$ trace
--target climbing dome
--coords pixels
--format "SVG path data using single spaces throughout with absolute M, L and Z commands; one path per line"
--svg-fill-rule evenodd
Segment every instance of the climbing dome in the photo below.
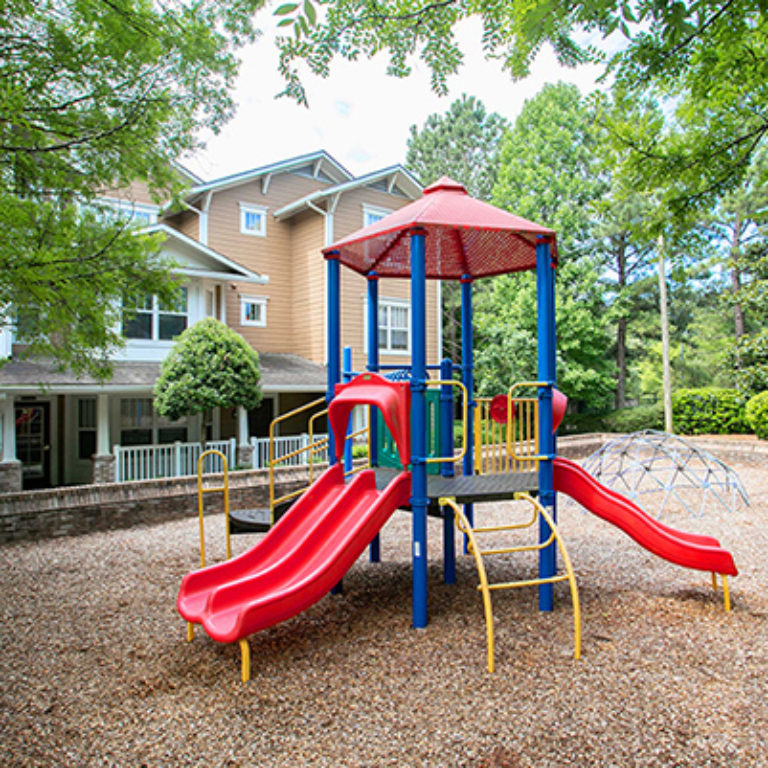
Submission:
M 583 468 L 607 486 L 631 499 L 648 513 L 658 518 L 668 509 L 684 509 L 696 517 L 701 517 L 707 509 L 733 511 L 738 508 L 739 498 L 748 506 L 748 496 L 737 473 L 723 462 L 681 437 L 652 430 L 647 430 L 618 437 L 610 441 L 584 461 Z

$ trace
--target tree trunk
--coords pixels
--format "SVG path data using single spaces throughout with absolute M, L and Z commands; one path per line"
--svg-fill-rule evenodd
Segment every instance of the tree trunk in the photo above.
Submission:
M 667 289 L 665 271 L 664 238 L 661 234 L 658 241 L 659 247 L 659 265 L 658 269 L 660 298 L 660 307 L 662 338 L 663 375 L 663 392 L 664 402 L 665 432 L 672 433 L 673 428 L 671 385 L 670 348 L 668 313 L 667 308 Z
M 738 298 L 738 293 L 741 287 L 741 272 L 738 261 L 740 241 L 742 226 L 740 215 L 736 214 L 731 245 L 732 268 L 731 273 L 731 288 L 733 295 Z M 743 308 L 740 301 L 736 298 L 734 305 L 734 331 L 736 342 L 745 334 L 745 321 Z
M 618 317 L 617 332 L 617 360 L 618 374 L 616 404 L 616 408 L 624 408 L 626 404 L 626 380 L 627 376 L 626 359 L 626 344 L 627 318 L 622 309 L 622 314 Z M 619 292 L 620 299 L 626 286 L 626 237 L 623 232 L 619 237 L 617 253 L 617 268 Z

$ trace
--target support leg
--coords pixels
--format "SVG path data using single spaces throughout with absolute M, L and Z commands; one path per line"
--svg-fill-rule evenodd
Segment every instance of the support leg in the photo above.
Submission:
M 247 638 L 242 638 L 239 642 L 241 653 L 241 680 L 244 684 L 250 680 L 251 671 L 250 662 L 250 649 Z

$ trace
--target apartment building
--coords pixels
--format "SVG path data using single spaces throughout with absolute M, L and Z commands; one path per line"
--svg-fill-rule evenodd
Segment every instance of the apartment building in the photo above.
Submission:
M 250 437 L 266 435 L 271 419 L 324 394 L 326 318 L 325 265 L 320 249 L 419 197 L 422 187 L 401 165 L 356 178 L 323 150 L 211 181 L 204 181 L 188 173 L 189 189 L 181 210 L 165 211 L 153 204 L 144 186 L 138 183 L 109 197 L 115 208 L 139 219 L 151 231 L 164 234 L 166 252 L 173 258 L 184 284 L 173 306 L 162 306 L 155 297 L 138 297 L 122 329 L 127 344 L 114 355 L 115 376 L 107 384 L 57 371 L 44 360 L 15 360 L 16 341 L 11 328 L 0 329 L 0 354 L 9 359 L 0 369 L 0 411 L 3 417 L 0 490 L 13 490 L 126 479 L 118 464 L 123 448 L 232 440 L 238 447 L 238 463 L 246 463 Z M 239 332 L 260 354 L 263 404 L 249 413 L 221 409 L 170 423 L 152 409 L 152 391 L 163 361 L 178 334 L 199 319 L 215 316 Z M 383 364 L 404 365 L 410 361 L 409 281 L 381 280 L 378 336 Z M 342 345 L 353 348 L 353 366 L 363 369 L 366 333 L 366 283 L 360 275 L 342 270 Z M 436 363 L 440 354 L 440 284 L 431 283 L 428 292 L 428 359 Z M 283 431 L 303 430 L 303 423 L 284 423 Z

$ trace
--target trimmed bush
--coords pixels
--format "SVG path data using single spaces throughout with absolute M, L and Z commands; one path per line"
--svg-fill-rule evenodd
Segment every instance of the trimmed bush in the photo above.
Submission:
M 655 403 L 648 405 L 640 405 L 616 410 L 606 415 L 604 419 L 607 431 L 618 433 L 630 433 L 642 431 L 648 429 L 663 430 L 664 424 L 663 403 Z
M 673 419 L 676 432 L 684 434 L 723 434 L 744 433 L 749 431 L 745 416 L 745 397 L 735 389 L 711 388 L 683 389 L 673 394 Z
M 768 391 L 764 391 L 752 397 L 748 402 L 745 409 L 747 422 L 759 439 L 764 440 L 768 440 Z

